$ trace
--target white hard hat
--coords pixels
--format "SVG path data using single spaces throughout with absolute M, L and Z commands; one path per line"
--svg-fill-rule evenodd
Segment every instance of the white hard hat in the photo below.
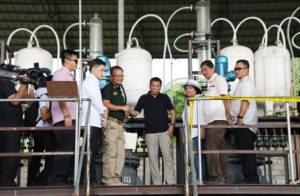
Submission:
M 200 94 L 201 93 L 201 89 L 199 84 L 196 80 L 190 79 L 191 80 L 187 80 L 182 86 L 185 91 L 185 86 L 190 85 L 188 86 L 193 86 L 196 90 L 197 94 Z

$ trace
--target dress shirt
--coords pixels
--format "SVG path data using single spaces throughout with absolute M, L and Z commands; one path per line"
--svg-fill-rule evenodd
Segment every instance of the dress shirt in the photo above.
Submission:
M 82 86 L 81 93 L 82 91 L 82 98 L 87 98 L 91 99 L 91 109 L 90 114 L 91 126 L 101 128 L 102 126 L 102 122 L 101 124 L 102 119 L 101 114 L 102 114 L 108 109 L 103 105 L 101 92 L 99 86 L 99 81 L 93 74 L 89 74 L 85 80 L 83 81 Z M 88 107 L 88 103 L 87 101 L 83 101 L 82 109 L 81 126 L 85 125 Z

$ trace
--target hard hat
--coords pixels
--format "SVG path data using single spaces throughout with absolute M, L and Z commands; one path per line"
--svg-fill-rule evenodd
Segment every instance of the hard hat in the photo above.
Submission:
M 194 87 L 197 93 L 197 94 L 201 94 L 201 89 L 199 84 L 196 80 L 190 79 L 191 80 L 187 80 L 182 86 L 185 91 L 185 88 L 187 85 L 192 86 Z

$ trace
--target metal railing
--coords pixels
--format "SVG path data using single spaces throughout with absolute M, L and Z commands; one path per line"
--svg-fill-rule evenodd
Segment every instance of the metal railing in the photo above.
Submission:
M 201 174 L 202 170 L 201 154 L 260 154 L 270 156 L 285 156 L 289 155 L 289 159 L 291 172 L 291 184 L 295 184 L 294 158 L 293 157 L 294 154 L 299 153 L 297 150 L 293 150 L 291 137 L 291 128 L 300 128 L 300 124 L 291 124 L 289 107 L 289 103 L 286 101 L 286 123 L 277 124 L 269 123 L 253 125 L 201 125 L 197 123 L 198 132 L 201 128 L 232 128 L 230 129 L 239 128 L 286 128 L 288 137 L 288 150 L 201 150 L 201 142 L 199 131 L 198 133 L 198 145 L 199 167 L 199 180 L 203 179 L 202 178 Z M 193 195 L 198 195 L 196 172 L 194 165 L 194 160 L 191 137 L 190 136 L 191 130 L 190 130 L 188 110 L 188 101 L 195 101 L 197 102 L 201 100 L 225 100 L 222 97 L 213 99 L 208 97 L 202 96 L 203 97 L 189 98 L 186 99 L 184 105 L 184 132 L 186 136 L 185 149 L 185 156 L 184 154 L 185 162 L 185 195 L 189 195 L 189 161 L 190 159 L 192 177 L 193 189 Z M 226 100 L 231 99 L 227 97 Z M 271 96 L 267 98 L 272 98 Z M 199 107 L 197 114 L 199 111 Z
M 60 101 L 77 102 L 76 111 L 78 111 L 78 117 L 81 118 L 80 105 L 81 101 L 88 101 L 87 115 L 85 122 L 83 139 L 82 144 L 81 150 L 79 153 L 80 147 L 80 132 L 81 128 L 80 123 L 76 122 L 81 120 L 76 118 L 75 127 L 68 127 L 61 126 L 39 127 L 0 127 L 0 131 L 59 131 L 63 130 L 74 131 L 75 128 L 75 141 L 74 152 L 29 152 L 18 152 L 0 153 L 0 157 L 13 157 L 18 156 L 16 157 L 35 156 L 51 156 L 55 155 L 59 156 L 68 155 L 74 155 L 74 195 L 79 195 L 79 187 L 84 155 L 87 154 L 86 169 L 86 176 L 87 180 L 86 195 L 90 195 L 90 182 L 89 175 L 90 153 L 90 120 L 91 100 L 86 98 L 82 99 L 74 98 L 59 98 L 37 99 L 32 99 L 26 98 L 28 99 L 0 99 L 0 102 L 23 102 L 46 101 Z M 86 153 L 84 152 L 87 148 Z

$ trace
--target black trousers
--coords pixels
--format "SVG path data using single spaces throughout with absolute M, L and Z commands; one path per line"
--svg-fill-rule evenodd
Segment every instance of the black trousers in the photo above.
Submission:
M 242 166 L 242 170 L 244 178 L 248 181 L 254 183 L 259 183 L 259 178 L 257 173 L 256 160 L 256 155 L 254 154 L 240 154 L 240 157 Z M 234 129 L 234 133 L 237 146 L 239 150 L 253 150 L 254 148 L 254 141 L 256 136 L 250 129 L 246 128 L 236 128 L 238 129 Z
M 92 125 L 91 129 L 90 146 L 91 153 L 90 172 L 90 179 L 91 183 L 101 183 L 102 179 L 102 164 L 101 155 L 99 158 L 99 151 L 100 146 L 101 142 L 101 133 L 102 129 L 97 127 L 93 127 Z M 80 177 L 84 178 L 85 177 L 86 161 L 86 156 L 85 156 L 83 164 L 82 176 Z M 98 158 L 100 159 L 99 161 Z
M 16 184 L 14 180 L 16 178 L 19 166 L 20 157 L 1 157 L 0 160 L 0 186 L 16 186 Z M 12 131 L 6 131 L 4 132 L 0 132 L 0 152 L 19 152 L 20 150 L 20 138 L 21 134 L 20 132 Z M 15 126 L 20 126 L 18 125 L 12 125 Z
M 48 185 L 65 185 L 68 178 L 69 177 L 73 174 L 74 166 L 74 156 L 72 155 L 55 155 L 53 159 L 53 163 L 52 168 L 50 174 L 48 178 Z M 75 141 L 75 131 L 71 130 L 60 130 L 58 131 L 54 131 L 54 133 L 56 144 L 55 151 L 57 152 L 61 152 L 74 151 Z M 57 123 L 53 126 L 65 126 L 63 121 L 61 121 Z M 73 120 L 73 125 L 75 125 L 75 120 Z
M 44 168 L 40 173 L 40 167 L 42 156 L 32 156 L 30 160 L 29 161 L 28 169 L 27 186 L 30 186 L 38 184 L 39 185 L 47 185 L 47 180 L 49 175 L 52 168 L 53 158 L 53 156 L 45 156 L 45 164 Z M 32 134 L 34 142 L 34 146 L 33 151 L 36 152 L 43 152 L 44 150 L 47 152 L 51 152 L 55 151 L 56 144 L 55 143 L 55 139 L 53 131 L 36 131 L 32 133 Z

